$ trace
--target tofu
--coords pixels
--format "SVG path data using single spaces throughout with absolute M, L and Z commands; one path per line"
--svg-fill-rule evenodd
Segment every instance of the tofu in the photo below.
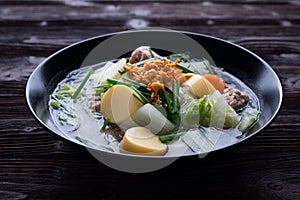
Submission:
M 198 74 L 194 74 L 192 77 L 183 83 L 183 86 L 188 87 L 191 94 L 195 96 L 196 98 L 200 98 L 205 95 L 213 93 L 216 90 L 212 84 L 206 79 L 202 76 Z
M 144 106 L 132 95 L 134 94 L 138 96 L 138 94 L 132 89 L 124 85 L 114 85 L 114 86 L 107 90 L 104 94 L 101 100 L 101 111 L 103 115 L 105 118 L 110 120 L 110 122 L 119 125 L 126 121 L 134 113 L 141 107 Z
M 160 142 L 159 137 L 154 134 L 148 129 L 144 127 L 134 127 L 129 129 L 125 132 L 125 133 L 123 138 L 119 146 L 120 152 L 125 153 L 134 154 L 153 155 L 157 156 L 160 155 L 164 155 L 167 151 L 167 145 Z

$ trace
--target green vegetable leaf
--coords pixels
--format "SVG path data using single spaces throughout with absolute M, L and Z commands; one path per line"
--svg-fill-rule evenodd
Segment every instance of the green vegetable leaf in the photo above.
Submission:
M 199 110 L 198 103 L 199 100 L 192 97 L 188 95 L 182 95 L 181 101 L 182 99 L 180 112 L 181 118 L 181 123 L 179 129 L 180 130 L 182 131 L 186 131 L 192 128 L 197 128 L 199 125 L 200 118 L 200 114 Z
M 233 108 L 227 104 L 227 103 L 224 96 L 222 95 L 217 91 L 210 95 L 206 95 L 201 98 L 198 103 L 199 111 L 200 115 L 200 119 L 199 123 L 204 126 L 208 127 L 210 126 L 218 128 L 231 128 L 236 127 L 239 122 L 239 119 L 237 114 Z
M 241 115 L 241 119 L 239 124 L 238 127 L 238 131 L 239 129 L 242 133 L 243 132 L 251 128 L 254 123 L 255 122 L 256 122 L 259 117 L 260 113 L 260 111 L 259 110 L 248 107 L 247 107 L 239 114 Z
M 189 55 L 187 54 L 181 53 L 183 54 L 173 54 L 168 57 L 168 59 L 172 61 L 173 62 L 174 62 L 179 59 L 181 62 L 190 62 L 191 60 Z

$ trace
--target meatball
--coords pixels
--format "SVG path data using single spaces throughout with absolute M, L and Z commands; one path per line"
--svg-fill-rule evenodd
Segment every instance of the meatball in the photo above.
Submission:
M 238 89 L 231 88 L 227 88 L 224 90 L 224 94 L 227 102 L 234 110 L 238 110 L 242 108 L 248 104 L 249 100 L 249 96 L 244 92 L 239 91 Z
M 146 46 L 142 46 L 133 51 L 129 60 L 129 63 L 133 64 L 147 59 L 151 58 L 150 47 Z M 160 58 L 160 56 L 154 52 L 152 51 L 153 56 L 156 58 Z

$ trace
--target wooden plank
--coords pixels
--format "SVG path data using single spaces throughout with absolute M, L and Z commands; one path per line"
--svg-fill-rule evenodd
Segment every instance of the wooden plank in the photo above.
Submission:
M 67 24 L 71 24 L 76 25 L 76 22 L 84 23 L 88 26 L 91 22 L 100 24 L 115 25 L 133 18 L 139 18 L 150 22 L 163 23 L 167 18 L 171 22 L 175 22 L 182 24 L 194 24 L 194 25 L 203 23 L 203 19 L 211 19 L 216 21 L 216 24 L 224 22 L 222 23 L 232 24 L 236 22 L 244 22 L 243 25 L 250 24 L 264 25 L 273 24 L 278 24 L 278 20 L 283 19 L 289 19 L 291 23 L 299 24 L 299 17 L 298 10 L 300 5 L 267 5 L 269 4 L 253 6 L 239 5 L 234 6 L 228 5 L 214 5 L 204 6 L 198 3 L 190 4 L 158 4 L 152 3 L 150 7 L 148 4 L 130 3 L 126 4 L 120 4 L 106 5 L 100 4 L 88 6 L 80 7 L 64 5 L 57 6 L 53 5 L 36 6 L 2 6 L 0 11 L 4 14 L 0 16 L 1 25 L 12 25 L 21 21 L 25 24 L 32 23 L 35 21 L 45 21 L 55 23 L 59 21 L 63 21 Z M 48 10 L 55 10 L 55 13 L 49 13 Z M 177 8 L 181 8 L 179 13 Z M 265 22 L 262 24 L 262 18 Z M 79 20 L 83 18 L 86 20 Z M 229 21 L 226 19 L 233 19 Z
M 255 5 L 260 4 L 258 5 L 265 4 L 270 4 L 270 0 L 212 0 L 206 1 L 200 0 L 202 1 L 196 0 L 185 1 L 183 0 L 162 0 L 158 1 L 152 0 L 143 0 L 145 1 L 137 0 L 127 0 L 123 1 L 117 0 L 78 0 L 71 2 L 73 1 L 63 0 L 21 0 L 23 1 L 15 0 L 1 0 L 0 5 L 36 5 L 34 6 L 43 5 L 61 5 L 63 4 L 75 6 L 84 6 L 96 4 L 102 4 L 121 3 L 125 4 L 132 3 L 166 3 L 182 3 L 186 4 L 193 3 L 199 3 L 204 5 L 205 6 L 216 4 L 228 4 L 232 5 L 239 4 L 253 4 Z M 272 2 L 273 5 L 280 5 L 293 4 L 298 5 L 298 4 L 297 0 L 277 0 Z
M 89 199 L 100 198 L 131 198 L 134 191 L 141 197 L 144 193 L 150 198 L 154 198 L 158 193 L 152 194 L 147 193 L 152 186 L 152 179 L 156 180 L 156 187 L 172 191 L 171 193 L 159 192 L 159 196 L 165 198 L 173 198 L 180 197 L 191 198 L 197 196 L 200 192 L 202 197 L 216 198 L 220 195 L 213 191 L 222 191 L 222 197 L 229 197 L 233 196 L 243 199 L 250 199 L 246 196 L 249 195 L 253 198 L 257 198 L 264 194 L 267 199 L 284 195 L 292 199 L 297 197 L 295 191 L 299 191 L 299 177 L 295 176 L 297 174 L 300 161 L 298 154 L 277 153 L 276 155 L 267 152 L 261 153 L 257 156 L 246 154 L 242 152 L 227 151 L 225 152 L 212 154 L 201 160 L 196 157 L 192 159 L 183 159 L 179 160 L 174 164 L 160 171 L 142 175 L 116 172 L 94 161 L 90 156 L 72 157 L 59 158 L 59 164 L 55 158 L 35 159 L 30 158 L 26 159 L 13 160 L 9 159 L 0 159 L 0 165 L 4 166 L 0 184 L 3 191 L 16 191 L 31 198 L 53 198 L 68 193 L 68 196 L 84 197 Z M 116 185 L 117 189 L 112 188 L 112 185 Z M 220 159 L 223 155 L 227 159 Z M 192 166 L 185 163 L 192 162 Z M 130 184 L 130 188 L 123 185 Z M 276 185 L 281 186 L 276 189 Z M 249 155 L 244 158 L 243 155 Z M 125 187 L 117 187 L 122 185 Z

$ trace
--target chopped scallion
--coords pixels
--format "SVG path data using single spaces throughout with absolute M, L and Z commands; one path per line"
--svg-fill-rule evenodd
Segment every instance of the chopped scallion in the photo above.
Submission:
M 186 67 L 183 66 L 179 64 L 176 64 L 176 66 L 177 68 L 182 70 L 183 73 L 196 73 Z
M 150 99 L 149 101 L 140 91 L 135 88 L 136 87 L 131 86 L 131 87 L 141 98 L 142 102 L 145 102 L 142 104 L 150 103 Z
M 151 48 L 149 46 L 149 50 L 151 58 L 154 58 L 155 57 Z
M 172 134 L 159 136 L 159 140 L 163 143 L 168 143 L 175 140 L 176 139 L 177 139 L 182 135 L 183 135 L 182 133 L 178 133 L 176 134 Z
M 110 123 L 110 119 L 109 118 L 105 119 L 105 120 L 101 128 L 101 132 L 102 130 L 103 132 Z
M 87 74 L 83 80 L 74 93 L 72 97 L 72 99 L 76 99 L 80 93 L 84 86 L 88 80 L 90 76 L 91 76 L 94 71 L 95 70 L 90 69 L 92 70 L 89 70 Z
M 118 70 L 119 74 L 122 75 L 126 73 L 127 72 L 123 69 L 125 68 L 122 68 Z
M 206 68 L 209 72 L 211 74 L 215 75 L 216 73 L 216 72 L 212 67 L 208 60 L 205 59 L 202 61 Z
M 51 106 L 55 109 L 59 109 L 60 105 L 60 103 L 58 101 L 54 100 L 52 100 L 50 104 L 51 104 Z

